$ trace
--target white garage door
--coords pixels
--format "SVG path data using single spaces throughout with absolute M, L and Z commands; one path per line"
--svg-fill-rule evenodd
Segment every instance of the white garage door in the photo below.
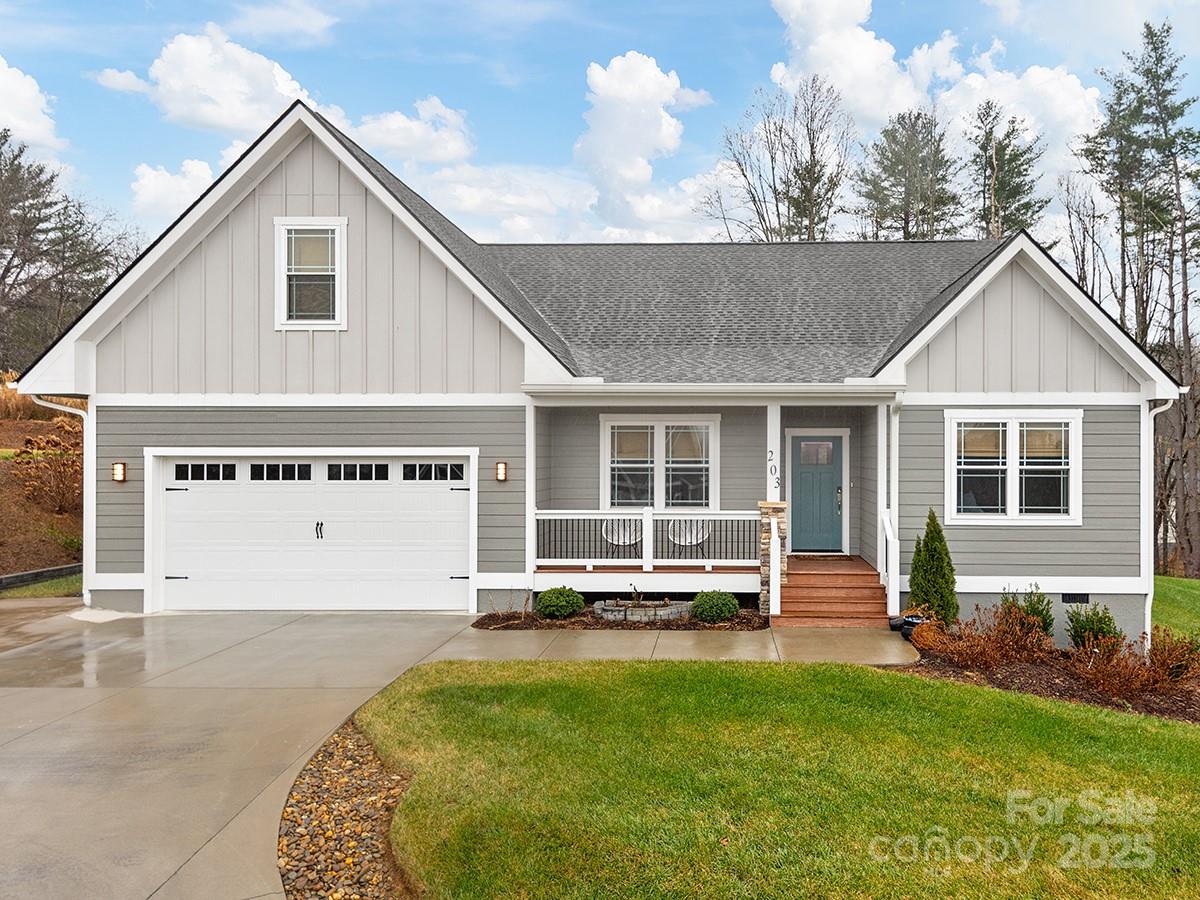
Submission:
M 469 494 L 466 459 L 324 458 L 165 459 L 164 606 L 169 609 L 357 609 L 466 610 L 468 606 L 468 536 Z

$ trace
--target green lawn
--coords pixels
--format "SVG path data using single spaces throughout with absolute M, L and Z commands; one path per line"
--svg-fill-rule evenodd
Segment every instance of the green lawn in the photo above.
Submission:
M 0 592 L 0 599 L 21 599 L 47 597 L 65 597 L 82 595 L 82 576 L 77 574 L 65 576 L 32 584 L 7 589 Z
M 388 762 L 414 776 L 393 821 L 392 840 L 399 861 L 437 897 L 949 896 L 1183 896 L 1200 894 L 1200 727 L 860 667 L 737 663 L 656 663 L 444 662 L 419 667 L 396 681 L 357 712 L 356 720 Z M 1086 826 L 1071 808 L 1061 826 L 1006 821 L 1008 791 L 1027 790 L 1040 797 L 1074 797 L 1087 788 L 1122 797 L 1127 790 L 1158 804 L 1153 825 Z M 1093 859 L 1109 858 L 1123 835 L 1150 833 L 1155 858 L 1151 868 L 1059 867 L 1070 833 L 1089 840 Z M 964 854 L 940 870 L 931 863 L 873 859 L 872 848 L 887 856 L 907 834 L 924 843 L 938 827 Z M 989 865 L 975 858 L 975 843 L 993 837 L 1006 842 L 1010 860 Z M 1025 872 L 1010 869 L 1013 837 L 1036 849 Z
M 1155 592 L 1152 607 L 1153 624 L 1166 626 L 1174 630 L 1189 632 L 1200 631 L 1200 579 L 1191 579 L 1160 576 L 1155 577 Z

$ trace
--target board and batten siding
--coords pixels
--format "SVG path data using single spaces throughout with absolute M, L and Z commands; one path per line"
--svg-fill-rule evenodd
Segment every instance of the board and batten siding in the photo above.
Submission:
M 1140 575 L 1140 407 L 1084 407 L 1082 433 L 1083 499 L 1081 526 L 1011 525 L 943 526 L 957 574 L 963 576 L 1002 576 L 1018 574 L 1045 576 L 1131 577 Z M 899 418 L 899 521 L 902 573 L 908 575 L 915 538 L 922 532 L 929 508 L 944 518 L 945 468 L 945 415 L 942 407 L 903 407 Z
M 177 446 L 248 447 L 479 447 L 478 571 L 500 573 L 525 572 L 525 408 L 503 406 L 394 408 L 216 408 L 102 407 L 96 409 L 96 535 L 96 564 L 99 573 L 134 573 L 143 572 L 144 448 Z M 128 463 L 127 482 L 118 484 L 109 479 L 111 463 L 119 460 Z M 492 474 L 497 460 L 508 461 L 508 481 L 498 483 Z
M 1007 266 L 954 317 L 906 366 L 908 392 L 1138 392 L 1139 382 L 1118 362 L 1027 268 L 1015 261 Z
M 484 393 L 520 391 L 524 367 L 522 343 L 444 264 L 321 144 L 309 135 L 292 150 L 97 344 L 97 390 L 101 393 Z M 347 329 L 343 331 L 275 330 L 275 216 L 345 216 Z
M 548 488 L 539 483 L 537 506 L 544 509 L 594 510 L 600 507 L 601 452 L 600 415 L 611 415 L 679 417 L 720 414 L 720 505 L 723 510 L 734 511 L 758 510 L 757 503 L 766 497 L 766 407 L 674 408 L 665 409 L 594 407 L 557 407 L 544 409 L 545 419 L 539 419 L 539 454 L 537 463 L 539 478 L 548 477 Z M 541 445 L 542 432 L 548 434 L 548 446 Z

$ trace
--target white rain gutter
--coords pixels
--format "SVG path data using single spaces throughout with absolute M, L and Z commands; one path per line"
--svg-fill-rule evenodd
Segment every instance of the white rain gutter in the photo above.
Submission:
M 1175 404 L 1175 398 L 1168 398 L 1162 406 L 1151 408 L 1149 412 L 1149 424 L 1151 448 L 1151 492 L 1150 521 L 1149 525 L 1151 546 L 1149 557 L 1151 564 L 1151 570 L 1148 574 L 1144 626 L 1146 638 L 1146 645 L 1148 650 L 1152 634 L 1151 612 L 1155 591 L 1155 574 L 1153 570 L 1154 550 L 1154 530 L 1153 526 L 1154 506 L 1153 500 L 1154 482 L 1154 433 L 1155 419 L 1161 414 L 1166 412 Z M 1187 391 L 1186 387 L 1180 390 L 1180 394 Z

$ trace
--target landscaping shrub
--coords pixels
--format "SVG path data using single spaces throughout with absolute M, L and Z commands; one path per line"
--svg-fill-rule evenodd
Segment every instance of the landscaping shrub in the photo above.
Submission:
M 932 507 L 928 515 L 925 531 L 918 539 L 910 566 L 909 599 L 910 604 L 927 607 L 940 622 L 947 624 L 955 622 L 959 612 L 953 564 L 943 530 Z
M 1005 590 L 1001 595 L 1001 609 L 1008 609 L 1017 610 L 1033 621 L 1040 630 L 1048 635 L 1053 635 L 1054 621 L 1052 605 L 1046 594 L 1034 583 L 1029 590 L 1022 595 L 1010 589 Z
M 563 586 L 545 590 L 538 593 L 534 602 L 534 611 L 540 615 L 549 618 L 565 618 L 581 611 L 585 605 L 584 597 L 577 591 L 569 587 Z
M 1067 613 L 1067 632 L 1073 646 L 1078 649 L 1088 645 L 1095 647 L 1098 642 L 1109 640 L 1120 640 L 1124 638 L 1123 632 L 1118 628 L 1108 606 L 1090 606 L 1070 609 Z
M 60 416 L 53 421 L 60 434 L 55 434 L 26 438 L 24 447 L 18 450 L 14 456 L 17 477 L 27 498 L 48 510 L 57 513 L 78 511 L 82 504 L 83 447 L 82 442 L 82 422 L 75 416 Z
M 731 619 L 737 615 L 739 607 L 735 596 L 731 593 L 723 591 L 703 591 L 696 594 L 693 600 L 691 615 L 702 622 L 715 623 Z
M 990 670 L 1004 663 L 1016 660 L 1033 660 L 1042 658 L 1053 651 L 1053 641 L 1043 629 L 1039 620 L 1016 607 L 1004 605 L 981 610 L 977 606 L 976 617 L 947 626 L 939 621 L 921 624 L 912 632 L 911 641 L 918 650 L 944 659 L 963 669 Z
M 1162 626 L 1154 626 L 1147 661 L 1153 673 L 1156 683 L 1165 685 L 1171 682 L 1181 682 L 1200 677 L 1200 635 L 1192 634 L 1181 634 Z

